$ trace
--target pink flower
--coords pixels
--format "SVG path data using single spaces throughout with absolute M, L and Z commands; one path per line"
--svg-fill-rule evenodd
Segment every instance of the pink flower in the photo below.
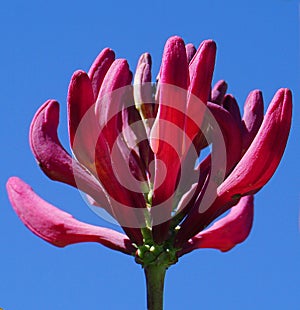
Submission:
M 227 84 L 221 80 L 211 89 L 216 50 L 216 44 L 212 40 L 203 41 L 197 51 L 192 44 L 185 45 L 180 37 L 171 37 L 166 44 L 157 83 L 151 85 L 151 58 L 149 54 L 142 55 L 138 63 L 132 87 L 132 74 L 125 59 L 116 59 L 113 50 L 104 49 L 96 59 L 88 72 L 76 71 L 71 79 L 68 95 L 68 116 L 70 143 L 74 158 L 65 150 L 58 139 L 59 105 L 54 99 L 43 104 L 34 117 L 30 130 L 30 144 L 34 155 L 40 167 L 49 178 L 71 185 L 86 193 L 89 201 L 97 207 L 104 209 L 120 223 L 126 234 L 80 222 L 67 213 L 51 205 L 35 194 L 29 186 L 17 177 L 9 178 L 7 188 L 11 204 L 22 221 L 35 234 L 52 244 L 60 247 L 81 242 L 97 242 L 110 248 L 135 256 L 143 264 L 156 259 L 163 253 L 168 253 L 168 264 L 174 263 L 178 257 L 198 248 L 212 248 L 227 251 L 246 239 L 251 229 L 253 217 L 253 197 L 271 178 L 279 164 L 285 148 L 291 124 L 292 101 L 290 89 L 278 89 L 264 116 L 262 93 L 256 90 L 251 92 L 245 102 L 243 117 L 234 96 L 226 94 Z M 201 153 L 208 145 L 212 145 L 211 153 L 198 164 Z M 227 211 L 231 211 L 222 218 L 217 218 Z

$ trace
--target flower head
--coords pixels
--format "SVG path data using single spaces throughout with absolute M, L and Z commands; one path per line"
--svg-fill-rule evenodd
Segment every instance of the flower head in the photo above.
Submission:
M 27 227 L 38 236 L 59 247 L 81 242 L 97 242 L 113 249 L 136 256 L 138 262 L 148 264 L 165 254 L 166 264 L 174 263 L 178 257 L 198 248 L 214 248 L 225 252 L 245 240 L 250 231 L 253 217 L 253 195 L 261 189 L 273 175 L 283 155 L 290 129 L 292 105 L 291 92 L 287 89 L 278 90 L 264 115 L 262 92 L 256 90 L 251 92 L 245 102 L 243 116 L 234 97 L 227 93 L 227 83 L 221 80 L 211 88 L 217 45 L 211 40 L 203 41 L 197 50 L 192 44 L 185 45 L 180 37 L 171 37 L 166 44 L 158 77 L 156 83 L 151 83 L 151 57 L 147 52 L 141 56 L 133 78 L 126 59 L 116 59 L 113 50 L 105 48 L 93 63 L 88 73 L 80 70 L 74 73 L 70 83 L 67 102 L 70 144 L 73 158 L 61 144 L 57 135 L 59 119 L 59 104 L 54 100 L 45 101 L 34 117 L 30 129 L 30 145 L 39 166 L 50 179 L 71 185 L 86 193 L 88 201 L 97 208 L 102 208 L 119 222 L 125 234 L 109 229 L 83 223 L 48 203 L 34 193 L 30 187 L 17 177 L 9 179 L 7 188 L 10 200 L 16 212 Z M 200 156 L 204 149 L 212 150 L 206 157 Z M 227 211 L 231 211 L 222 218 L 217 218 Z

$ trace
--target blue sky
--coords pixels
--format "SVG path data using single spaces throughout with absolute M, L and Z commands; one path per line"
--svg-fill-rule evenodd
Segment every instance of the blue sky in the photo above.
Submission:
M 168 37 L 175 34 L 198 46 L 203 39 L 212 38 L 217 42 L 218 49 L 214 81 L 225 79 L 229 85 L 229 92 L 235 94 L 241 107 L 249 91 L 257 88 L 263 90 L 266 106 L 278 88 L 287 87 L 292 88 L 294 100 L 294 114 L 291 134 L 284 157 L 272 180 L 255 197 L 255 218 L 252 231 L 247 241 L 225 254 L 214 250 L 200 250 L 184 256 L 177 265 L 171 267 L 167 274 L 165 292 L 165 309 L 280 309 L 299 309 L 300 269 L 299 196 L 299 102 L 300 98 L 299 83 L 299 4 L 297 0 L 249 1 L 219 1 L 213 0 L 195 1 L 125 1 L 103 2 L 94 0 L 76 1 L 62 1 L 54 0 L 50 2 L 12 0 L 1 5 L 0 16 L 0 36 L 1 40 L 0 59 L 0 102 L 2 110 L 0 117 L 1 164 L 0 185 L 0 306 L 7 310 L 94 309 L 145 309 L 145 287 L 143 271 L 131 257 L 115 252 L 96 244 L 80 244 L 61 249 L 49 245 L 28 231 L 14 213 L 8 201 L 5 189 L 6 180 L 13 175 L 21 177 L 33 187 L 38 194 L 51 203 L 71 213 L 78 219 L 97 225 L 111 226 L 99 218 L 87 207 L 76 190 L 48 180 L 37 167 L 28 145 L 28 128 L 34 113 L 47 98 L 56 98 L 61 103 L 61 119 L 59 133 L 64 145 L 68 146 L 66 115 L 66 97 L 69 80 L 73 72 L 78 69 L 87 70 L 99 51 L 108 46 L 115 50 L 118 57 L 128 59 L 131 69 L 135 69 L 136 62 L 141 53 L 148 51 L 153 55 L 153 77 L 158 72 L 164 44 Z

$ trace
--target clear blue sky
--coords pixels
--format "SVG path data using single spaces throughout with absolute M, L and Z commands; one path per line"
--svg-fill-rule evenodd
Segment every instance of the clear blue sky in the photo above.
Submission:
M 88 208 L 77 191 L 65 185 L 49 181 L 37 167 L 28 145 L 28 128 L 35 111 L 47 98 L 56 98 L 61 104 L 60 138 L 67 147 L 66 97 L 69 80 L 73 72 L 79 68 L 87 70 L 100 50 L 108 46 L 115 50 L 118 57 L 127 58 L 133 71 L 140 53 L 147 51 L 152 54 L 154 63 L 153 76 L 157 74 L 165 41 L 170 36 L 176 34 L 197 45 L 204 39 L 211 38 L 217 42 L 218 50 L 214 80 L 225 79 L 229 85 L 229 92 L 234 93 L 241 107 L 249 91 L 257 88 L 262 89 L 266 105 L 279 87 L 291 87 L 294 97 L 294 115 L 291 135 L 280 167 L 268 185 L 256 195 L 254 226 L 247 241 L 225 254 L 212 250 L 199 250 L 187 255 L 168 271 L 166 280 L 165 309 L 228 309 L 233 310 L 248 309 L 300 309 L 300 244 L 299 221 L 300 194 L 299 187 L 299 104 L 300 100 L 299 81 L 299 4 L 297 0 L 235 1 L 199 0 L 181 1 L 103 1 L 93 0 L 77 1 L 22 1 L 12 0 L 1 3 L 0 18 L 0 86 L 0 127 L 1 154 L 0 191 L 0 306 L 7 310 L 20 310 L 145 309 L 145 287 L 143 271 L 132 258 L 112 251 L 97 244 L 80 244 L 61 249 L 49 245 L 28 231 L 13 212 L 6 195 L 5 184 L 8 176 L 17 175 L 24 179 L 45 199 L 81 220 L 98 225 L 108 225 Z

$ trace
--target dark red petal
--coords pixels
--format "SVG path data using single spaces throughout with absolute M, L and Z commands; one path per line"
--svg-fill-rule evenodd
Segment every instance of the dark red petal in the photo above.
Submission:
M 245 102 L 244 107 L 244 112 L 242 122 L 243 149 L 243 154 L 247 150 L 257 133 L 260 127 L 263 120 L 264 115 L 264 106 L 262 94 L 260 90 L 253 90 L 248 96 Z
M 196 52 L 196 49 L 192 43 L 188 43 L 190 44 L 186 44 L 185 49 L 186 47 L 187 60 L 189 64 L 190 62 L 194 56 Z
M 209 228 L 199 233 L 183 245 L 183 249 L 179 253 L 179 257 L 194 250 L 200 248 L 213 248 L 218 249 L 224 252 L 228 251 L 238 244 L 244 241 L 250 233 L 253 221 L 253 195 L 242 197 L 237 205 L 231 208 L 229 214 L 216 222 Z
M 231 114 L 235 121 L 240 127 L 241 125 L 241 117 L 240 110 L 238 104 L 236 100 L 231 94 L 227 94 L 226 96 L 225 94 L 224 100 L 222 104 L 223 107 Z
M 98 96 L 98 94 L 103 81 L 106 74 L 108 70 L 112 64 L 115 59 L 115 54 L 111 49 L 107 48 L 105 48 L 98 56 L 95 60 L 90 69 L 88 73 L 88 74 L 90 78 L 93 90 L 94 96 L 96 99 Z
M 139 166 L 142 167 L 142 176 L 148 171 L 149 164 L 153 159 L 153 153 L 150 147 L 149 140 L 146 130 L 147 124 L 145 127 L 142 118 L 141 120 L 141 115 L 133 104 L 130 105 L 123 108 L 122 115 L 122 120 L 123 124 L 122 133 L 127 146 L 132 151 L 132 155 L 136 154 L 139 158 L 136 158 L 139 163 Z
M 7 183 L 7 189 L 10 201 L 15 211 L 24 224 L 35 234 L 46 241 L 58 247 L 63 247 L 72 244 L 83 242 L 97 242 L 112 249 L 120 251 L 127 254 L 133 254 L 135 249 L 127 236 L 113 230 L 101 227 L 91 225 L 78 221 L 69 214 L 59 209 L 48 203 L 35 194 L 29 185 L 25 183 L 20 179 L 16 177 L 11 177 Z
M 208 102 L 207 106 L 212 114 L 220 128 L 222 132 L 225 143 L 226 151 L 227 167 L 226 169 L 227 173 L 234 167 L 241 157 L 242 145 L 242 139 L 240 127 L 238 122 L 233 118 L 231 114 L 222 107 L 214 103 Z M 219 154 L 215 154 L 215 156 L 220 156 Z M 219 150 L 215 152 L 221 152 Z
M 210 101 L 216 104 L 221 105 L 222 105 L 224 98 L 225 95 L 227 90 L 227 83 L 223 80 L 219 80 L 214 86 L 211 92 L 211 97 Z

